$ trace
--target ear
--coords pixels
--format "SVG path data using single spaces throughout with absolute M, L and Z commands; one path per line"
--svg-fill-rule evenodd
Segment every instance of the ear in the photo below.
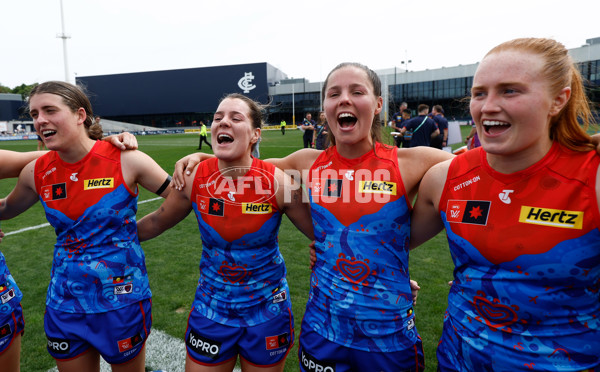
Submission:
M 86 112 L 84 108 L 80 107 L 77 111 L 76 114 L 78 117 L 77 123 L 78 125 L 82 125 L 85 121 L 87 117 L 87 116 Z
M 254 128 L 253 131 L 253 135 L 251 139 L 251 144 L 257 143 L 259 138 L 260 138 L 261 134 L 261 129 L 259 128 Z
M 566 87 L 562 89 L 554 99 L 550 108 L 549 115 L 551 116 L 555 116 L 565 107 L 569 100 L 571 95 L 571 87 Z
M 378 98 L 377 96 L 377 107 L 375 111 L 375 115 L 379 115 L 377 114 L 381 113 L 383 106 L 383 99 L 380 95 Z

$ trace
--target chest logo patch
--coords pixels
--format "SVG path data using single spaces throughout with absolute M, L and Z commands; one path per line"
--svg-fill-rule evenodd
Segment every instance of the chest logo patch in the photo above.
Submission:
M 519 218 L 519 222 L 533 224 L 562 228 L 577 229 L 582 229 L 584 214 L 582 211 L 572 211 L 542 208 L 527 206 L 522 206 Z
M 41 196 L 44 201 L 53 201 L 55 200 L 66 199 L 67 197 L 66 183 L 57 184 L 45 186 L 41 187 Z
M 361 193 L 376 193 L 392 195 L 396 195 L 397 191 L 397 187 L 396 183 L 392 182 L 384 181 L 360 181 L 359 185 L 359 189 Z
M 447 207 L 447 221 L 453 223 L 462 223 L 482 225 L 486 225 L 491 204 L 491 201 L 478 201 L 456 200 L 448 200 Z
M 100 178 L 96 179 L 90 179 L 84 180 L 84 190 L 98 189 L 105 188 L 114 188 L 114 178 Z
M 272 213 L 272 205 L 268 203 L 242 203 L 242 213 L 245 214 L 268 214 Z

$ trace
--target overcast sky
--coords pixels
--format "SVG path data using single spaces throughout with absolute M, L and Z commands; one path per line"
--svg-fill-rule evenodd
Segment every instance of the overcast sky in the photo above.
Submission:
M 401 62 L 410 59 L 409 70 L 419 70 L 475 63 L 495 44 L 517 37 L 548 37 L 557 39 L 570 48 L 579 47 L 589 38 L 600 37 L 600 1 L 596 0 L 357 0 L 306 0 L 300 1 L 272 0 L 63 0 L 65 34 L 71 37 L 67 42 L 69 80 L 73 82 L 76 75 L 85 76 L 263 62 L 270 63 L 291 77 L 304 77 L 314 82 L 325 80 L 327 72 L 340 62 L 349 61 L 364 63 L 373 69 L 405 67 Z M 62 33 L 60 0 L 0 0 L 0 84 L 11 87 L 50 80 L 65 80 L 63 40 L 56 37 Z

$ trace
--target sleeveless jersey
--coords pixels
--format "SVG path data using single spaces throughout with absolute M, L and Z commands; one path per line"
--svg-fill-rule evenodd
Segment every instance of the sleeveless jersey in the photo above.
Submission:
M 121 151 L 107 142 L 97 141 L 89 153 L 80 161 L 72 164 L 62 161 L 56 152 L 52 151 L 38 159 L 35 166 L 35 179 L 37 191 L 48 221 L 54 228 L 57 236 L 50 283 L 47 294 L 47 306 L 60 311 L 74 313 L 101 313 L 120 308 L 151 297 L 143 251 L 138 240 L 136 223 L 137 195 L 129 189 L 123 179 L 120 160 Z
M 336 147 L 329 148 L 319 155 L 310 170 L 309 177 L 310 184 L 309 193 L 316 243 L 317 262 L 311 276 L 311 287 L 303 321 L 326 339 L 353 349 L 378 352 L 390 352 L 403 350 L 415 344 L 419 337 L 414 322 L 408 267 L 410 220 L 411 205 L 408 201 L 398 166 L 397 147 L 387 147 L 377 142 L 375 152 L 371 151 L 357 159 L 346 159 L 338 154 Z
M 455 266 L 454 283 L 449 293 L 443 333 L 438 352 L 439 365 L 451 370 L 472 371 L 514 371 L 518 370 L 577 371 L 600 367 L 600 233 L 598 229 L 600 221 L 595 191 L 597 170 L 600 157 L 594 152 L 573 152 L 555 143 L 544 158 L 527 169 L 511 174 L 502 174 L 493 170 L 487 162 L 485 152 L 478 148 L 456 157 L 451 164 L 439 207 Z
M 22 293 L 18 287 L 7 266 L 4 255 L 0 251 L 0 321 L 13 312 L 19 305 L 23 297 Z M 0 337 L 2 337 L 1 331 L 0 333 Z M 0 324 L 1 328 L 3 324 Z
M 275 198 L 276 186 L 274 176 L 274 166 L 255 158 L 248 172 L 243 176 L 236 179 L 224 176 L 218 168 L 218 159 L 214 158 L 200 163 L 195 177 L 191 196 L 192 206 L 196 214 L 202 241 L 202 254 L 200 262 L 200 273 L 193 309 L 213 321 L 235 327 L 255 326 L 272 319 L 290 306 L 285 264 L 278 245 L 277 238 L 282 216 Z

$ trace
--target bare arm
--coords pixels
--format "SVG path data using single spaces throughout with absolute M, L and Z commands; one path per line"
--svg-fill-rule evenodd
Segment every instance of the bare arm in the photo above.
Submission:
M 307 202 L 303 202 L 302 189 L 298 181 L 294 181 L 291 177 L 286 174 L 280 169 L 275 169 L 275 176 L 279 186 L 276 197 L 278 205 L 281 206 L 283 211 L 297 228 L 306 236 L 313 241 L 314 237 L 312 221 L 309 204 Z
M 190 197 L 193 184 L 193 179 L 194 175 L 187 175 L 187 185 L 182 191 L 172 191 L 158 209 L 139 220 L 137 224 L 139 241 L 143 241 L 154 238 L 162 233 L 166 230 L 174 226 L 186 217 L 192 209 Z
M 20 214 L 25 211 L 38 201 L 38 195 L 35 186 L 34 173 L 35 165 L 35 161 L 32 161 L 24 167 L 20 175 L 17 183 L 15 187 L 6 198 L 0 200 L 0 219 L 10 219 Z
M 418 191 L 418 195 L 411 217 L 411 226 L 410 249 L 412 249 L 427 241 L 439 233 L 443 228 L 443 224 L 439 214 L 439 202 L 446 179 L 449 166 L 451 159 L 431 168 L 424 176 Z
M 125 151 L 121 153 L 121 159 L 123 175 L 127 183 L 131 190 L 135 190 L 138 184 L 150 191 L 155 193 L 159 190 L 162 190 L 159 195 L 163 197 L 167 196 L 172 189 L 169 187 L 163 187 L 169 176 L 167 172 L 162 169 L 151 157 L 144 153 L 136 150 L 137 151 Z
M 215 157 L 215 156 L 211 154 L 199 153 L 194 153 L 184 157 L 176 162 L 171 187 L 181 190 L 186 186 L 186 175 L 189 175 L 194 172 L 196 166 L 201 162 L 208 159 Z
M 7 178 L 18 177 L 21 171 L 27 164 L 41 156 L 48 151 L 17 152 L 6 150 L 0 150 L 0 179 Z

